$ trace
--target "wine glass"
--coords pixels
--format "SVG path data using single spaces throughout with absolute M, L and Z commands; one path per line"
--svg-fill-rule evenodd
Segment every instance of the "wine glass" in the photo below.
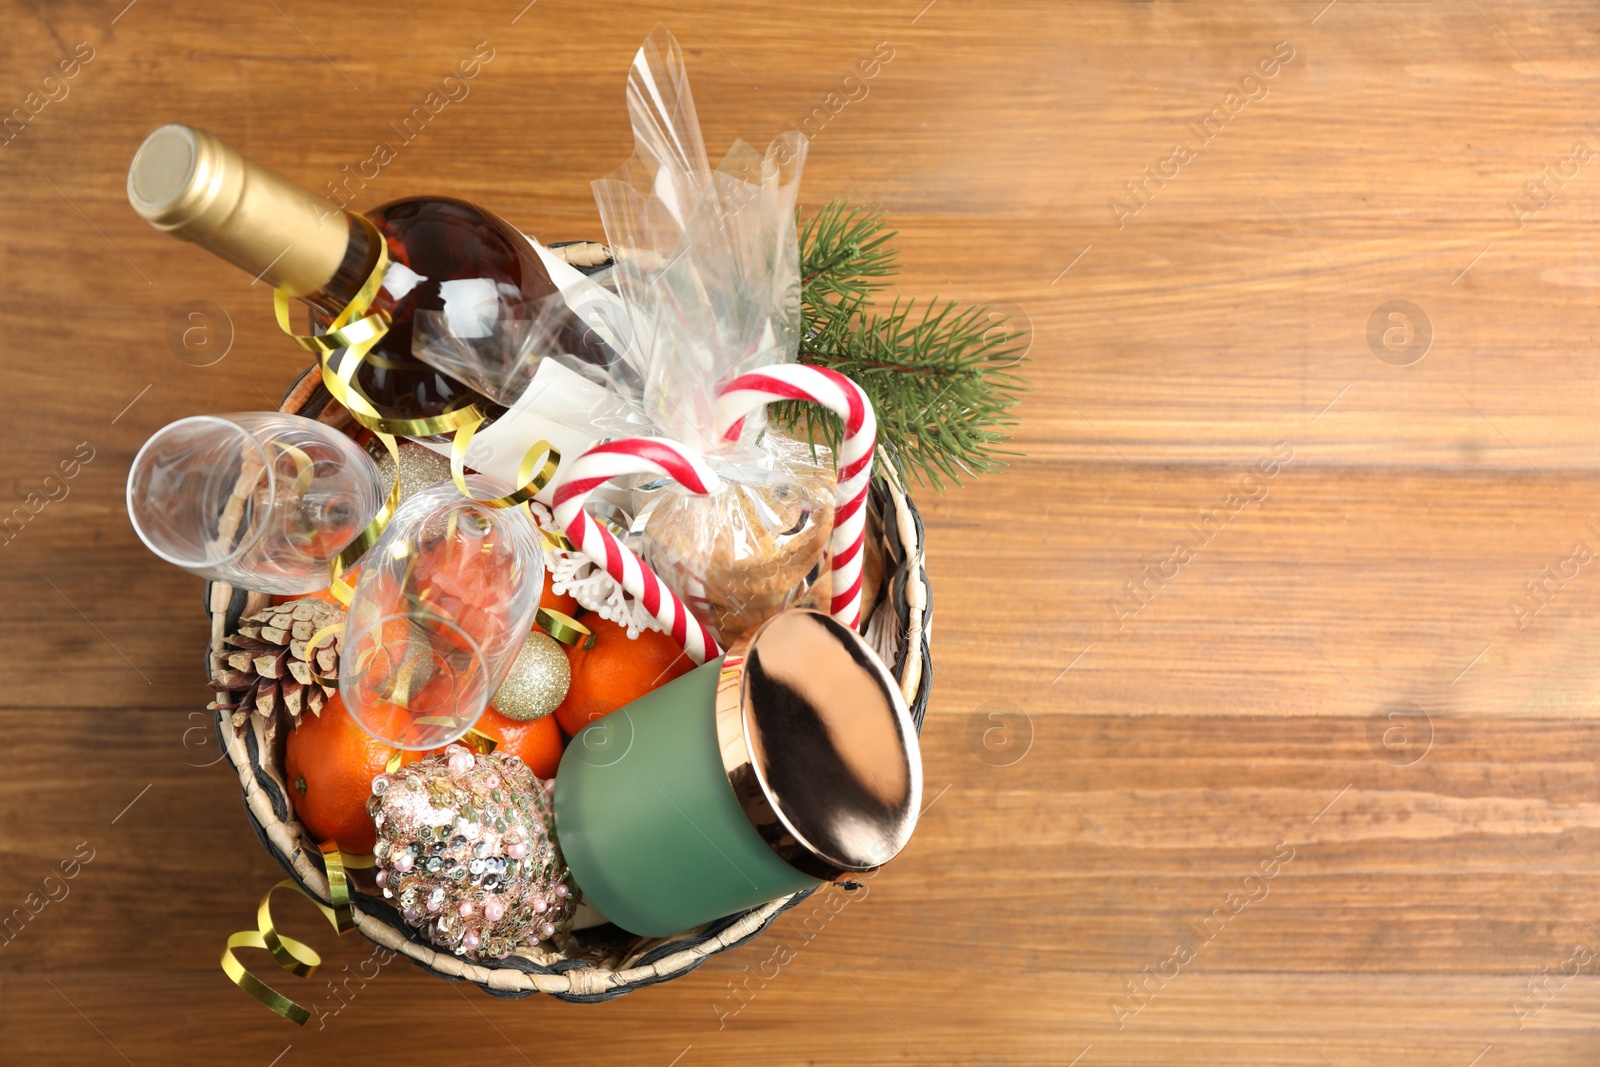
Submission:
M 531 631 L 542 588 L 545 561 L 536 528 L 524 507 L 492 509 L 462 495 L 452 481 L 444 481 L 411 497 L 399 509 L 366 558 L 350 606 L 340 665 L 340 691 L 346 709 L 368 733 L 392 747 L 429 751 L 459 739 L 477 722 Z M 466 483 L 478 495 L 498 495 L 502 490 L 478 475 Z
M 127 482 L 127 508 L 135 531 L 152 553 L 197 575 L 265 593 L 298 595 L 330 585 L 329 563 L 365 529 L 385 499 L 384 483 L 374 461 L 347 436 L 325 425 L 292 414 L 253 412 L 181 419 L 156 432 L 136 454 Z

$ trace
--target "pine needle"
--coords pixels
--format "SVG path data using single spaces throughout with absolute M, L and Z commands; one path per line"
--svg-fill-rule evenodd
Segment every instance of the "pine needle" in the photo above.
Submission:
M 873 401 L 879 423 L 879 441 L 919 482 L 934 488 L 1001 467 L 1001 457 L 1018 455 L 1001 447 L 1018 420 L 1012 410 L 1027 383 L 1014 371 L 1024 355 L 1026 338 L 998 313 L 985 306 L 964 306 L 935 299 L 922 306 L 896 298 L 885 311 L 872 302 L 899 268 L 897 251 L 887 243 L 895 234 L 880 214 L 855 208 L 836 199 L 801 227 L 802 309 L 806 330 L 800 345 L 800 362 L 835 369 L 858 382 Z M 843 430 L 837 417 L 810 404 L 787 402 L 777 405 L 776 416 L 812 442 L 837 447 Z

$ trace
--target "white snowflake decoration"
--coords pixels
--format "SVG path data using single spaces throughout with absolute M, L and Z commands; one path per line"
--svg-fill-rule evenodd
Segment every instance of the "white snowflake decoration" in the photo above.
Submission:
M 570 594 L 586 609 L 626 629 L 629 639 L 635 639 L 644 630 L 662 630 L 657 620 L 608 573 L 579 550 L 555 547 L 547 542 L 545 552 L 547 568 L 551 575 L 551 589 L 556 594 Z M 540 530 L 559 535 L 560 531 L 548 509 L 538 502 L 532 502 L 529 508 Z

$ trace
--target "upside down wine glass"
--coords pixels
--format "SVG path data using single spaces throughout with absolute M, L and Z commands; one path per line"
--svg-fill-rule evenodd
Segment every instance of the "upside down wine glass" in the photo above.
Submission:
M 365 559 L 350 607 L 340 666 L 340 690 L 346 709 L 368 733 L 387 744 L 409 750 L 431 750 L 459 739 L 475 724 L 506 677 L 516 655 L 529 636 L 542 589 L 544 564 L 537 530 L 524 507 L 492 509 L 464 496 L 447 480 L 413 496 L 402 505 Z M 498 495 L 490 481 L 474 475 L 466 483 L 478 495 Z
M 373 460 L 348 437 L 330 427 L 296 415 L 254 412 L 219 416 L 198 416 L 175 421 L 154 434 L 134 457 L 125 492 L 128 512 L 136 533 L 154 554 L 199 576 L 266 593 L 301 595 L 330 585 L 329 563 L 366 528 L 386 497 L 383 480 Z

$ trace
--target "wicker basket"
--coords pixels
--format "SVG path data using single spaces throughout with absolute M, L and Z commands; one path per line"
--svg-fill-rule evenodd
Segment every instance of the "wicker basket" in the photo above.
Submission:
M 812 890 L 774 901 L 669 938 L 640 938 L 607 925 L 558 936 L 556 949 L 475 964 L 423 941 L 365 878 L 353 883 L 353 915 L 357 929 L 374 943 L 401 954 L 440 977 L 476 982 L 493 996 L 516 999 L 540 992 L 578 1003 L 603 1001 L 689 973 L 709 956 L 748 941 Z M 862 610 L 870 622 L 868 635 L 890 665 L 920 731 L 929 696 L 931 599 L 922 557 L 923 526 L 893 465 L 880 453 L 869 510 L 868 545 L 882 556 L 882 576 L 875 602 Z M 265 847 L 308 894 L 326 903 L 329 890 L 319 848 L 297 821 L 282 771 L 283 737 L 268 747 L 258 718 L 252 716 L 242 735 L 236 735 L 225 710 L 216 718 L 219 741 L 240 778 L 247 817 Z M 267 595 L 210 582 L 204 604 L 211 617 L 210 653 L 237 628 L 240 618 L 269 604 Z M 345 428 L 353 427 L 343 409 L 333 403 L 317 376 L 308 371 L 289 391 L 280 409 Z

